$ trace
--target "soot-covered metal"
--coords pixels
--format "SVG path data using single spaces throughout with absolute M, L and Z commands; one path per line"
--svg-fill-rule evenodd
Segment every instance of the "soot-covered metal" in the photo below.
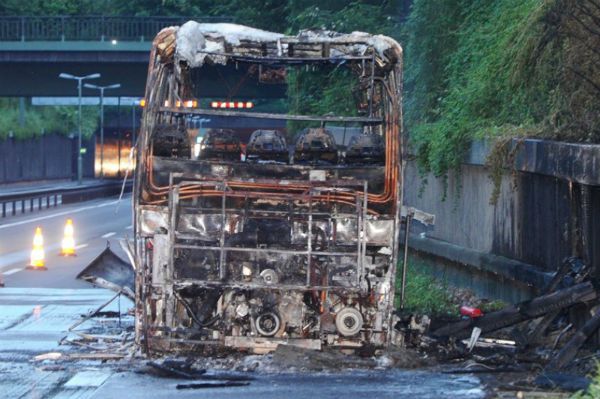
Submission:
M 162 30 L 154 40 L 146 91 L 146 103 L 137 154 L 135 196 L 136 343 L 151 351 L 204 350 L 208 348 L 233 348 L 258 352 L 270 351 L 281 343 L 318 349 L 328 346 L 343 348 L 384 348 L 391 340 L 402 184 L 401 157 L 401 48 L 393 39 L 364 33 L 342 34 L 331 32 L 304 31 L 293 37 L 230 24 L 201 24 L 191 22 Z M 323 115 L 272 114 L 248 110 L 214 109 L 203 105 L 202 90 L 195 82 L 205 64 L 220 65 L 249 64 L 248 70 L 277 69 L 285 80 L 285 69 L 334 64 L 352 71 L 359 84 L 359 111 L 351 116 L 336 116 L 324 110 Z M 282 132 L 278 129 L 244 132 L 222 126 L 204 132 L 194 126 L 194 118 L 256 118 L 314 123 L 303 130 Z M 359 127 L 365 138 L 352 139 L 348 161 L 345 157 L 346 145 L 327 128 L 336 125 Z M 259 73 L 252 84 L 266 84 Z

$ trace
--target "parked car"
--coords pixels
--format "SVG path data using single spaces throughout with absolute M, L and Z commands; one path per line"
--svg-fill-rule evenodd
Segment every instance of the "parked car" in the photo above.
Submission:
M 251 162 L 264 161 L 289 162 L 289 154 L 285 137 L 282 133 L 276 130 L 257 130 L 252 133 L 246 148 L 246 160 Z
M 338 152 L 335 139 L 331 132 L 323 128 L 311 128 L 306 130 L 299 135 L 295 145 L 294 163 L 325 164 L 336 164 L 338 160 Z

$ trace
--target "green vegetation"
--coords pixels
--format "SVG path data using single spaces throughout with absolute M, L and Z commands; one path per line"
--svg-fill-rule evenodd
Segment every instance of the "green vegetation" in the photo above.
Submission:
M 596 367 L 595 375 L 592 377 L 592 381 L 587 390 L 588 391 L 582 392 L 583 391 L 578 392 L 571 397 L 573 399 L 595 399 L 600 398 L 600 363 L 598 363 Z
M 405 297 L 405 309 L 408 311 L 431 316 L 450 315 L 458 316 L 458 305 L 453 300 L 446 283 L 436 280 L 428 271 L 430 266 L 425 262 L 417 258 L 409 256 L 407 273 Z M 402 279 L 401 273 L 402 269 L 402 262 L 399 263 L 398 270 L 398 277 L 396 281 L 396 305 L 399 306 L 399 301 Z
M 449 170 L 458 168 L 471 141 L 477 138 L 503 139 L 507 137 L 538 136 L 555 139 L 600 142 L 600 106 L 598 77 L 600 73 L 600 54 L 597 50 L 600 39 L 600 7 L 596 0 L 441 0 L 437 1 L 415 0 L 403 33 L 406 50 L 406 123 L 422 172 L 431 172 L 438 177 L 446 176 Z M 498 156 L 497 163 L 502 164 L 504 157 Z
M 363 31 L 394 36 L 399 30 L 400 2 L 384 2 L 355 1 L 351 2 L 337 1 L 332 1 L 325 4 L 313 1 L 302 0 L 289 2 L 287 19 L 289 23 L 286 33 L 294 34 L 300 30 L 310 28 L 317 28 L 346 33 L 357 31 Z M 324 66 L 317 73 L 303 69 L 290 70 L 288 74 L 288 95 L 290 112 L 301 114 L 317 114 L 332 113 L 338 115 L 355 116 L 358 102 L 358 77 L 345 67 Z M 297 131 L 305 127 L 315 127 L 309 123 L 288 122 L 289 131 Z
M 336 115 L 355 116 L 358 102 L 358 77 L 345 67 L 336 68 L 332 66 L 323 66 L 317 72 L 300 68 L 290 68 L 287 74 L 289 111 L 298 114 L 319 115 L 329 113 Z M 319 122 L 308 122 L 288 121 L 288 131 L 297 132 L 306 127 L 319 127 Z
M 432 317 L 441 316 L 447 316 L 458 317 L 460 306 L 465 305 L 476 307 L 482 310 L 484 314 L 504 308 L 507 304 L 500 300 L 490 300 L 476 296 L 474 292 L 468 289 L 455 287 L 448 284 L 445 279 L 434 276 L 439 266 L 430 260 L 409 254 L 408 262 L 407 279 L 405 298 L 405 309 L 409 312 L 428 315 Z M 396 307 L 399 307 L 401 284 L 402 261 L 399 263 L 396 284 Z
M 501 300 L 493 300 L 488 302 L 482 303 L 479 307 L 485 315 L 485 313 L 487 313 L 497 311 L 502 309 L 506 307 L 507 305 L 508 304 Z
M 77 107 L 67 106 L 32 106 L 26 105 L 24 111 L 23 125 L 20 124 L 19 115 L 19 100 L 10 98 L 12 99 L 0 99 L 0 108 L 2 111 L 0 114 L 0 140 L 10 136 L 12 131 L 12 136 L 18 139 L 23 139 L 47 133 L 69 134 L 77 132 Z M 96 129 L 98 112 L 96 107 L 84 107 L 82 110 L 82 134 L 86 137 L 91 136 Z

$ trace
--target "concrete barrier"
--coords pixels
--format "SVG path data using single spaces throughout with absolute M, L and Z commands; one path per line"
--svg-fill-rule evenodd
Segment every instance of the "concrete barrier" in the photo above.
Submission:
M 535 140 L 515 140 L 512 144 L 516 152 L 514 170 L 503 176 L 497 203 L 490 203 L 494 186 L 484 162 L 491 146 L 484 142 L 474 143 L 459 172 L 451 172 L 447 180 L 447 198 L 443 200 L 446 188 L 445 182 L 432 176 L 426 176 L 428 182 L 425 186 L 414 161 L 407 162 L 404 203 L 436 215 L 436 225 L 429 228 L 415 224 L 411 248 L 462 266 L 471 273 L 485 273 L 490 278 L 509 279 L 532 287 L 533 292 L 541 288 L 548 275 L 554 272 L 566 256 L 577 256 L 593 267 L 596 277 L 600 277 L 600 145 L 577 144 Z

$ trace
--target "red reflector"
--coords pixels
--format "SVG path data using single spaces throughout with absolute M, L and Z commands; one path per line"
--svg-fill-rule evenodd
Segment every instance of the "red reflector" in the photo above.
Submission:
M 477 318 L 483 316 L 483 312 L 478 308 L 471 307 L 467 306 L 461 306 L 460 309 L 460 314 L 464 316 L 467 316 L 473 318 Z

